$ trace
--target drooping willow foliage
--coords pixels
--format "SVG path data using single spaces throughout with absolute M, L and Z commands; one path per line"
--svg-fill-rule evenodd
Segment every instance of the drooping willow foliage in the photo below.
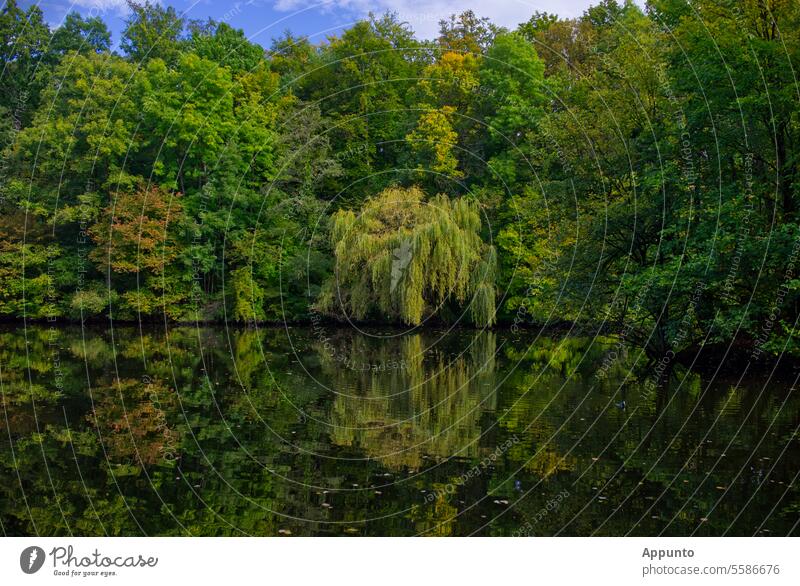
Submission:
M 495 323 L 495 290 L 494 286 L 496 259 L 494 248 L 484 243 L 480 235 L 481 219 L 478 204 L 465 198 L 452 199 L 440 194 L 428 200 L 418 187 L 404 188 L 391 187 L 367 201 L 360 212 L 340 211 L 333 218 L 332 241 L 336 262 L 334 274 L 320 301 L 320 310 L 360 320 L 370 317 L 382 317 L 416 326 L 448 302 L 467 310 L 474 324 L 487 326 Z

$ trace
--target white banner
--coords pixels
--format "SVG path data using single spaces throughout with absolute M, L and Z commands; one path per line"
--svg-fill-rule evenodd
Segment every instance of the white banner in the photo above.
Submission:
M 799 584 L 798 541 L 789 538 L 352 538 L 0 538 L 0 584 L 28 584 L 77 583 L 127 585 L 182 583 L 241 583 L 255 579 L 268 584 L 382 585 L 469 584 L 510 584 L 516 586 L 531 584 L 689 584 Z

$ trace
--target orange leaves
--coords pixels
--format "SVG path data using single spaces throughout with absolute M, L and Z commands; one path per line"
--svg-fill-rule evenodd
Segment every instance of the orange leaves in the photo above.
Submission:
M 101 219 L 90 228 L 89 233 L 98 246 L 91 254 L 91 258 L 103 269 L 123 273 L 138 273 L 144 270 L 161 273 L 166 265 L 175 260 L 179 251 L 175 236 L 184 219 L 183 210 L 178 194 L 171 194 L 156 186 L 140 187 L 131 193 L 119 193 L 101 215 Z

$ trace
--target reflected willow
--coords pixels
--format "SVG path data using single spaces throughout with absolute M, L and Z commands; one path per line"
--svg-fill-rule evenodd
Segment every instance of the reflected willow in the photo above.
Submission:
M 350 351 L 359 356 L 368 356 L 372 362 L 391 361 L 404 367 L 385 372 L 350 373 L 337 367 L 333 360 L 323 361 L 323 366 L 338 393 L 331 412 L 332 438 L 335 443 L 347 446 L 358 446 L 368 456 L 393 469 L 409 468 L 418 469 L 428 457 L 439 460 L 451 457 L 474 458 L 480 455 L 481 415 L 495 409 L 495 366 L 496 338 L 494 332 L 481 332 L 473 336 L 461 353 L 449 356 L 434 344 L 436 338 L 430 335 L 416 334 L 402 336 L 398 344 L 391 340 L 381 340 L 368 351 L 365 338 L 354 339 Z M 350 389 L 350 395 L 343 392 L 344 387 Z

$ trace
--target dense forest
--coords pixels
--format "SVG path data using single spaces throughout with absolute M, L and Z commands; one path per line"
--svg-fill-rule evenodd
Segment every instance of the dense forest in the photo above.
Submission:
M 0 16 L 0 149 L 0 317 L 57 320 L 300 321 L 347 319 L 419 324 L 432 318 L 451 323 L 517 326 L 575 322 L 602 329 L 663 355 L 703 345 L 736 342 L 757 357 L 798 349 L 791 336 L 800 312 L 798 155 L 800 132 L 800 91 L 794 67 L 800 60 L 800 2 L 786 0 L 651 0 L 644 10 L 631 2 L 603 1 L 573 20 L 539 12 L 511 31 L 467 11 L 441 22 L 437 39 L 421 40 L 395 14 L 375 15 L 318 44 L 287 32 L 266 49 L 223 22 L 186 20 L 172 8 L 134 2 L 117 50 L 102 20 L 73 14 L 52 31 L 39 8 L 6 3 Z

